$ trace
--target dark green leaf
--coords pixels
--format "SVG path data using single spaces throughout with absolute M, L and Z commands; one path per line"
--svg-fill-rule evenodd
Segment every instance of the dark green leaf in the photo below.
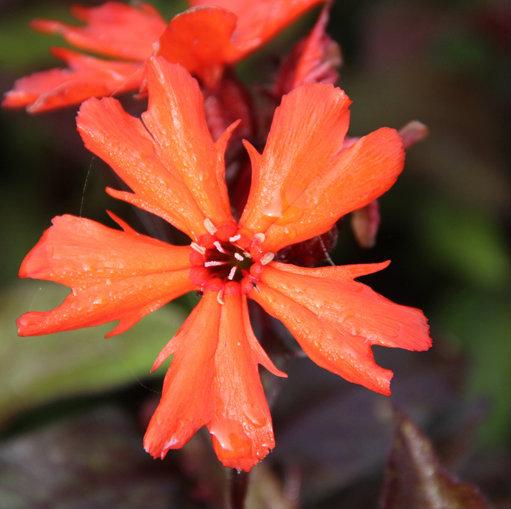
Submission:
M 139 324 L 120 336 L 104 341 L 103 336 L 112 326 L 89 328 L 42 337 L 19 339 L 16 334 L 15 318 L 29 309 L 49 309 L 57 304 L 66 293 L 65 289 L 53 285 L 34 282 L 23 282 L 0 295 L 0 327 L 3 337 L 0 347 L 0 382 L 2 389 L 0 396 L 0 421 L 32 406 L 54 399 L 80 393 L 103 390 L 147 376 L 154 360 L 160 350 L 172 336 L 184 318 L 184 311 L 176 306 L 169 306 L 144 318 Z

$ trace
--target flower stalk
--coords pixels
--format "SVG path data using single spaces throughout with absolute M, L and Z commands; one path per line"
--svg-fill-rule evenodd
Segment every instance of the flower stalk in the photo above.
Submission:
M 248 490 L 250 475 L 248 472 L 243 471 L 235 469 L 231 469 L 230 482 L 230 509 L 244 509 L 245 505 L 246 497 Z

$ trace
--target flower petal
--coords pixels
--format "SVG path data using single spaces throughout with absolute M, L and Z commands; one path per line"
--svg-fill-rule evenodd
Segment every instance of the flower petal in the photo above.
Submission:
M 293 204 L 311 184 L 316 182 L 328 169 L 334 165 L 349 125 L 349 106 L 351 101 L 343 91 L 328 84 L 314 84 L 300 87 L 283 97 L 281 105 L 276 109 L 264 151 L 261 156 L 254 148 L 247 144 L 252 164 L 252 184 L 248 200 L 240 222 L 241 226 L 253 232 L 265 232 L 274 222 L 289 222 L 300 217 L 303 212 L 293 207 Z
M 249 470 L 275 446 L 270 414 L 258 372 L 257 364 L 262 358 L 252 343 L 253 332 L 246 320 L 246 301 L 236 284 L 234 292 L 225 292 L 223 305 L 219 304 L 215 293 L 207 292 L 173 340 L 166 346 L 156 361 L 159 365 L 171 352 L 174 356 L 166 377 L 161 401 L 149 425 L 144 442 L 147 451 L 155 457 L 164 457 L 168 450 L 182 447 L 201 426 L 205 425 L 210 431 L 217 456 L 226 467 Z
M 257 339 L 253 331 L 250 320 L 248 306 L 246 303 L 246 299 L 244 296 L 242 310 L 243 318 L 243 326 L 255 360 L 257 360 L 257 363 L 263 366 L 271 373 L 278 377 L 287 378 L 287 374 L 284 372 L 278 369 L 268 356 Z
M 370 347 L 374 345 L 403 348 L 411 350 L 427 350 L 431 345 L 427 320 L 420 310 L 396 304 L 352 279 L 383 269 L 389 263 L 308 269 L 280 263 L 272 263 L 264 269 L 256 289 L 252 290 L 250 297 L 257 301 L 268 313 L 282 321 L 295 337 L 309 357 L 318 364 L 350 381 L 386 395 L 390 394 L 390 381 L 392 373 L 376 365 Z
M 50 311 L 25 313 L 18 320 L 19 335 L 38 335 L 96 325 L 118 320 L 119 324 L 108 336 L 121 333 L 145 316 L 175 298 L 194 289 L 189 277 L 189 248 L 173 246 L 137 233 L 132 230 L 121 231 L 112 229 L 90 220 L 67 215 L 54 218 L 51 226 L 25 258 L 20 269 L 20 277 L 53 281 L 71 287 L 72 291 L 60 306 Z
M 235 31 L 232 38 L 236 51 L 234 58 L 238 60 L 260 47 L 309 9 L 325 0 L 214 0 L 191 0 L 190 4 L 194 6 L 205 6 L 212 5 L 234 13 L 238 19 Z
M 91 8 L 76 6 L 72 9 L 72 14 L 77 18 L 86 23 L 82 28 L 51 20 L 36 20 L 32 22 L 31 26 L 39 31 L 56 34 L 60 34 L 71 44 L 78 47 L 105 55 L 132 60 L 143 60 L 151 55 L 154 43 L 165 29 L 165 22 L 154 8 L 148 4 L 141 3 L 136 6 L 131 6 L 118 2 L 108 2 L 100 6 Z
M 212 138 L 207 125 L 204 108 L 204 99 L 197 83 L 183 67 L 170 63 L 160 57 L 150 59 L 147 66 L 147 78 L 149 97 L 148 110 L 142 114 L 142 120 L 153 138 L 157 156 L 167 168 L 182 180 L 205 216 L 218 226 L 232 221 L 225 177 L 224 151 L 230 134 L 235 125 L 231 125 L 215 143 Z
M 215 354 L 214 405 L 212 420 L 207 426 L 213 437 L 213 443 L 217 456 L 225 466 L 248 471 L 265 456 L 275 446 L 270 413 L 257 368 L 260 357 L 254 354 L 253 346 L 247 336 L 254 337 L 249 323 L 244 320 L 247 305 L 246 300 L 239 294 L 224 296 L 225 303 L 222 307 L 221 314 L 218 346 Z
M 105 161 L 131 189 L 134 193 L 109 191 L 113 195 L 160 216 L 196 240 L 205 231 L 203 223 L 205 217 L 196 203 L 192 195 L 180 178 L 172 169 L 165 167 L 157 152 L 154 139 L 140 120 L 126 113 L 118 101 L 111 98 L 104 98 L 100 100 L 92 98 L 81 105 L 77 118 L 77 127 L 86 147 L 92 152 Z
M 404 153 L 402 141 L 396 130 L 385 128 L 380 129 L 362 138 L 349 148 L 342 148 L 349 121 L 349 99 L 341 90 L 325 84 L 314 84 L 299 87 L 283 98 L 281 106 L 276 110 L 265 150 L 262 155 L 249 147 L 253 170 L 252 186 L 248 201 L 240 222 L 243 229 L 249 234 L 263 231 L 267 237 L 263 247 L 273 252 L 287 245 L 302 241 L 325 232 L 343 215 L 367 204 L 382 194 L 392 186 L 404 166 Z
M 220 78 L 225 64 L 235 60 L 237 56 L 237 50 L 231 41 L 237 18 L 233 13 L 216 7 L 203 7 L 190 9 L 174 17 L 170 22 L 160 39 L 158 53 L 169 62 L 181 64 L 190 72 L 200 77 L 210 87 L 214 87 Z
M 214 294 L 206 293 L 165 349 L 165 355 L 174 354 L 171 365 L 166 374 L 160 402 L 148 426 L 144 439 L 144 449 L 154 457 L 164 457 L 170 449 L 180 448 L 191 438 L 196 431 L 210 421 L 213 409 L 212 391 L 214 372 L 214 357 L 217 346 L 220 317 L 220 310 Z M 165 360 L 159 356 L 160 361 Z
M 90 97 L 99 97 L 117 94 L 137 89 L 141 82 L 142 65 L 138 64 L 103 60 L 81 54 L 62 48 L 56 48 L 53 52 L 68 63 L 69 69 L 56 68 L 32 74 L 16 81 L 13 89 L 6 93 L 2 106 L 9 108 L 27 107 L 28 112 L 36 113 L 80 103 Z

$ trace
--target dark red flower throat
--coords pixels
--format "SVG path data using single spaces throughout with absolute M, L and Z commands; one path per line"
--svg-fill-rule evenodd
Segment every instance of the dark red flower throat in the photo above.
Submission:
M 217 228 L 207 218 L 204 225 L 209 233 L 201 236 L 197 242 L 191 242 L 191 248 L 190 261 L 192 266 L 191 273 L 192 281 L 198 285 L 201 290 L 206 290 L 222 291 L 228 288 L 240 287 L 244 293 L 248 293 L 257 281 L 263 266 L 272 261 L 274 257 L 273 253 L 265 253 L 261 246 L 264 241 L 264 234 L 260 233 L 250 238 L 238 232 L 238 225 L 234 223 L 225 224 Z
M 244 276 L 249 272 L 250 268 L 253 264 L 253 260 L 250 254 L 231 242 L 226 242 L 216 241 L 214 248 L 207 249 L 205 255 L 207 261 L 203 264 L 208 270 L 210 277 L 217 278 L 224 280 L 231 281 L 240 282 Z

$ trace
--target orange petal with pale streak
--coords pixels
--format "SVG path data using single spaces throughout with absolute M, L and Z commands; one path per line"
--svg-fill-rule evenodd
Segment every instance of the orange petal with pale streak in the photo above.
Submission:
M 99 97 L 123 93 L 132 90 L 139 89 L 143 67 L 139 64 L 103 60 L 81 54 L 62 48 L 56 48 L 52 52 L 68 63 L 69 69 L 57 68 L 35 73 L 17 80 L 13 89 L 7 92 L 2 103 L 2 107 L 11 108 L 27 107 L 29 113 L 37 113 L 80 103 L 90 97 Z
M 165 167 L 172 171 L 186 186 L 204 215 L 218 226 L 232 221 L 228 195 L 224 177 L 225 171 L 224 155 L 226 144 L 236 123 L 226 130 L 215 143 L 209 131 L 206 120 L 204 106 L 204 99 L 197 82 L 182 66 L 168 63 L 164 58 L 150 58 L 147 67 L 147 83 L 149 95 L 148 110 L 142 114 L 142 120 L 152 136 L 157 156 Z
M 154 367 L 158 366 L 172 353 L 174 358 L 166 376 L 161 401 L 149 425 L 144 442 L 146 450 L 155 457 L 164 457 L 168 450 L 182 447 L 200 427 L 207 426 L 212 436 L 214 448 L 221 462 L 226 466 L 239 469 L 249 470 L 275 446 L 270 414 L 257 368 L 259 362 L 273 366 L 269 360 L 264 358 L 252 342 L 254 333 L 246 319 L 247 305 L 239 290 L 235 292 L 226 292 L 223 305 L 219 304 L 215 293 L 207 292 L 178 333 L 160 353 Z
M 352 279 L 383 269 L 389 263 L 308 269 L 280 263 L 272 263 L 264 269 L 256 289 L 252 290 L 250 297 L 257 301 L 267 312 L 284 323 L 311 359 L 321 366 L 350 381 L 386 395 L 390 394 L 390 380 L 393 373 L 376 365 L 371 350 L 372 345 L 402 348 L 412 350 L 427 350 L 431 345 L 427 320 L 420 310 L 396 304 Z
M 343 91 L 328 84 L 314 84 L 300 87 L 283 97 L 281 105 L 275 110 L 272 124 L 265 148 L 261 156 L 254 148 L 247 144 L 252 165 L 252 183 L 247 203 L 240 221 L 242 227 L 253 232 L 266 232 L 275 221 L 290 223 L 299 219 L 301 212 L 293 208 L 293 204 L 335 164 L 349 125 L 349 106 L 351 101 Z M 267 239 L 268 243 L 275 244 L 274 239 Z M 291 239 L 287 244 L 291 244 L 295 240 Z
M 86 26 L 74 26 L 52 20 L 36 20 L 31 23 L 31 27 L 43 32 L 62 35 L 66 41 L 77 47 L 102 54 L 125 59 L 142 61 L 151 55 L 154 44 L 165 29 L 166 23 L 152 6 L 143 3 L 136 6 L 131 6 L 118 2 L 108 2 L 100 6 L 91 8 L 75 6 L 72 10 L 74 16 L 84 22 Z
M 250 338 L 254 337 L 251 327 L 245 320 L 247 304 L 245 298 L 238 294 L 224 296 L 225 303 L 221 310 L 218 345 L 215 355 L 215 375 L 214 379 L 212 420 L 207 426 L 213 438 L 213 443 L 217 456 L 225 466 L 248 471 L 268 454 L 275 445 L 270 413 L 258 371 L 258 363 L 261 359 L 254 351 Z
M 311 8 L 325 0 L 217 0 L 191 0 L 190 5 L 195 6 L 201 6 L 205 7 L 211 5 L 234 13 L 237 17 L 237 24 L 232 38 L 232 42 L 236 49 L 234 59 L 239 60 L 251 52 L 257 49 Z
M 189 248 L 173 246 L 137 233 L 133 229 L 116 230 L 87 219 L 67 215 L 54 218 L 51 226 L 25 258 L 20 269 L 19 277 L 53 281 L 70 287 L 72 291 L 61 305 L 50 311 L 31 311 L 18 318 L 18 331 L 21 336 L 39 335 L 97 325 L 119 320 L 118 325 L 107 336 L 124 332 L 144 316 L 177 297 L 192 290 L 194 286 L 189 279 Z
M 266 147 L 261 155 L 248 145 L 253 170 L 252 185 L 248 201 L 240 222 L 246 233 L 265 232 L 264 248 L 273 252 L 285 246 L 305 240 L 328 231 L 340 217 L 371 202 L 391 187 L 404 167 L 404 151 L 402 141 L 397 131 L 387 128 L 380 129 L 362 138 L 349 148 L 342 148 L 349 121 L 349 98 L 339 89 L 323 83 L 299 87 L 283 98 L 281 106 L 276 110 Z
M 154 139 L 140 120 L 126 113 L 119 102 L 112 98 L 104 98 L 100 100 L 92 98 L 82 104 L 77 117 L 77 127 L 86 147 L 92 152 L 105 161 L 130 188 L 134 192 L 109 191 L 115 196 L 160 216 L 191 237 L 196 239 L 205 232 L 203 222 L 205 217 L 196 203 L 191 193 L 174 169 L 166 167 L 157 150 Z

